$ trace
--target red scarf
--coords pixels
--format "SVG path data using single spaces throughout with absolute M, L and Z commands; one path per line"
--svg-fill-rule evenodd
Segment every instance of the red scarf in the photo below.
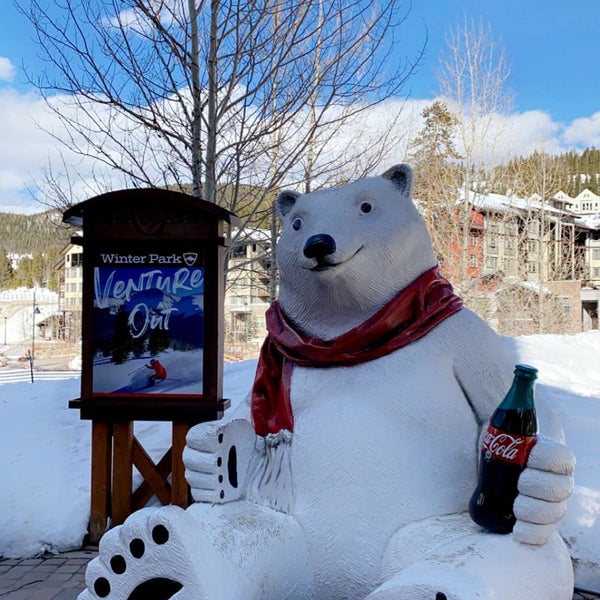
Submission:
M 439 274 L 438 268 L 434 267 L 420 276 L 374 315 L 359 326 L 331 340 L 323 340 L 306 336 L 296 331 L 286 319 L 277 301 L 273 303 L 266 312 L 268 335 L 261 349 L 252 393 L 251 408 L 256 433 L 261 436 L 285 430 L 293 431 L 293 414 L 290 399 L 290 384 L 293 365 L 316 367 L 350 366 L 384 356 L 421 338 L 442 321 L 463 307 L 462 300 L 454 294 L 451 284 Z

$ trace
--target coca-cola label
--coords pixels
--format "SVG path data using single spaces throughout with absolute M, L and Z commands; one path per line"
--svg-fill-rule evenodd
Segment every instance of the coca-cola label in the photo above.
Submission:
M 536 436 L 528 436 L 510 433 L 497 429 L 490 425 L 484 435 L 482 442 L 482 451 L 486 460 L 494 459 L 522 466 L 526 464 L 530 452 L 536 441 Z

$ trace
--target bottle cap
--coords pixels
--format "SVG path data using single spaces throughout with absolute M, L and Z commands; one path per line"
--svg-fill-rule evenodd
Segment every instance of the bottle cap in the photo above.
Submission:
M 517 364 L 513 373 L 518 376 L 525 377 L 532 380 L 537 379 L 538 369 L 532 366 L 525 364 Z

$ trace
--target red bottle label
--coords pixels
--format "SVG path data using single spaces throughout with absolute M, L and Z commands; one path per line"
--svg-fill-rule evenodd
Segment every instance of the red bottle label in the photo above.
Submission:
M 494 459 L 522 466 L 526 464 L 529 454 L 536 441 L 536 436 L 526 436 L 517 434 L 513 434 L 497 429 L 490 425 L 483 437 L 482 444 L 482 451 L 487 460 Z

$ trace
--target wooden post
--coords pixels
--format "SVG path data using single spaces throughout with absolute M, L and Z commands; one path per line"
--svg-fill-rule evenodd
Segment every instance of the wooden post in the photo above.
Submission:
M 182 422 L 173 422 L 172 429 L 172 459 L 171 482 L 171 503 L 178 506 L 185 508 L 189 505 L 189 488 L 185 476 L 185 470 L 182 458 L 183 451 L 185 446 L 185 438 L 190 427 L 188 423 Z
M 92 421 L 92 430 L 91 451 L 92 455 L 91 484 L 91 508 L 89 538 L 92 543 L 97 543 L 107 528 L 110 513 L 112 462 L 112 433 L 110 424 L 105 422 Z
M 117 525 L 122 524 L 131 513 L 132 495 L 132 481 L 133 477 L 132 473 L 133 459 L 132 451 L 133 443 L 133 422 L 116 423 L 113 426 L 114 443 L 113 456 L 113 469 L 111 513 L 112 521 L 112 525 Z

